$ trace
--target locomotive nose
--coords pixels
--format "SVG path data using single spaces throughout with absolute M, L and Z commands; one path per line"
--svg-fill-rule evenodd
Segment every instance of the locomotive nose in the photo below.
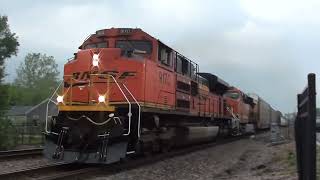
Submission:
M 94 49 L 80 50 L 77 54 L 74 60 L 70 61 L 65 65 L 64 72 L 65 92 L 69 87 L 69 96 L 71 96 L 71 90 L 72 92 L 72 97 L 68 97 L 64 99 L 74 102 L 87 103 L 103 103 L 107 100 L 107 94 L 108 82 L 114 81 L 111 76 L 118 72 L 113 69 L 114 65 L 119 58 L 121 53 L 119 48 L 100 48 Z

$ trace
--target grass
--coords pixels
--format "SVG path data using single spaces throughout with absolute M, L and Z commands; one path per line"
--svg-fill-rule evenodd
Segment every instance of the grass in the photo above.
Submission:
M 289 166 L 295 169 L 296 172 L 297 167 L 296 152 L 292 150 L 293 151 L 289 151 L 287 155 L 287 162 Z M 320 180 L 320 146 L 317 146 L 316 157 L 316 164 L 317 168 L 316 169 L 317 179 L 319 179 Z
M 296 157 L 296 153 L 294 152 L 292 151 L 294 150 L 289 150 L 287 153 L 287 162 L 290 168 L 291 167 L 296 167 L 297 163 Z
M 17 144 L 25 144 L 32 145 L 41 144 L 43 143 L 43 139 L 41 135 L 34 135 L 24 134 L 26 135 L 21 136 L 23 135 L 19 135 L 19 137 L 17 141 Z
M 272 163 L 276 164 L 282 168 L 286 169 L 286 171 L 282 173 L 288 174 L 286 173 L 292 174 L 296 174 L 297 170 L 296 165 L 296 154 L 294 146 L 290 144 L 291 145 L 286 145 L 282 150 L 278 151 L 275 152 L 273 158 L 272 156 L 271 163 Z
M 6 141 L 1 142 L 2 146 L 1 150 L 5 150 L 12 149 L 19 145 L 42 145 L 43 143 L 43 139 L 42 135 L 34 135 L 26 134 L 22 135 L 12 134 L 8 134 L 5 140 Z

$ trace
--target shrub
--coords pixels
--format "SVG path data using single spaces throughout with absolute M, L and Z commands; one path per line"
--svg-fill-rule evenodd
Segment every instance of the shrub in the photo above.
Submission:
M 18 138 L 15 127 L 12 125 L 11 121 L 3 117 L 0 117 L 0 150 L 7 150 L 13 148 L 17 143 Z

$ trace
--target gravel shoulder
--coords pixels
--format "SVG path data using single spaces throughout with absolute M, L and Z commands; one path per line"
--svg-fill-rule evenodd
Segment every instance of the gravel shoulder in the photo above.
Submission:
M 218 179 L 247 180 L 274 179 L 278 180 L 297 179 L 296 171 L 294 163 L 295 159 L 294 153 L 295 151 L 293 142 L 288 143 L 275 146 L 271 146 L 267 141 L 269 137 L 266 133 L 253 138 L 249 138 L 195 152 L 189 154 L 168 159 L 152 164 L 125 171 L 120 172 L 116 174 L 106 176 L 98 175 L 89 179 L 96 180 L 127 179 L 159 180 L 194 179 Z
M 3 173 L 11 171 L 24 169 L 26 168 L 35 167 L 41 165 L 51 164 L 53 163 L 41 156 L 33 156 L 35 157 L 30 157 L 22 159 L 11 159 L 6 161 L 4 160 L 0 160 L 0 174 Z

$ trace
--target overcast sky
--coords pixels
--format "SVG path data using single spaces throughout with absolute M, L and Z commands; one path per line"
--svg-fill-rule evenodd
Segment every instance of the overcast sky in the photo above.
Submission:
M 296 94 L 305 87 L 307 73 L 312 72 L 316 73 L 320 72 L 320 51 L 318 43 L 320 42 L 320 0 L 247 0 L 229 1 L 214 0 L 208 1 L 192 0 L 164 0 L 154 1 L 150 0 L 114 1 L 84 1 L 80 0 L 74 1 L 0 0 L 0 14 L 8 16 L 11 30 L 18 35 L 20 44 L 18 56 L 7 60 L 7 82 L 12 82 L 16 75 L 15 70 L 28 52 L 39 52 L 54 56 L 58 63 L 61 72 L 65 61 L 71 57 L 83 40 L 90 34 L 100 29 L 115 27 L 136 27 L 141 28 L 151 35 L 161 40 L 181 53 L 197 62 L 200 66 L 200 71 L 210 72 L 217 75 L 231 84 L 240 88 L 246 92 L 255 92 L 269 102 L 273 107 L 285 112 L 293 112 L 296 107 Z

